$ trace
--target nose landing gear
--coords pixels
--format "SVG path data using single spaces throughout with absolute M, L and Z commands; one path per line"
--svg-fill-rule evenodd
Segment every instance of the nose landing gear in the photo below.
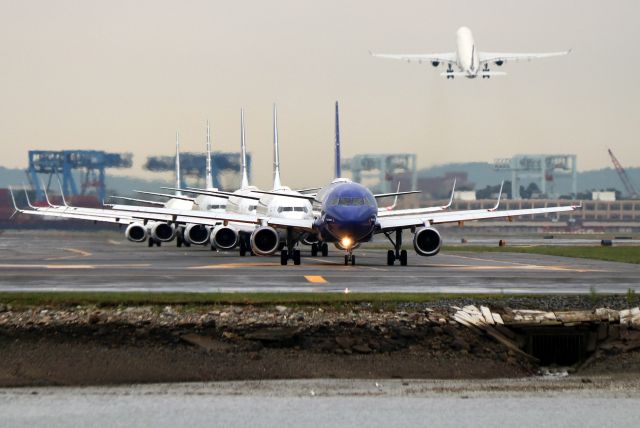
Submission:
M 345 266 L 350 265 L 348 264 L 355 265 L 355 256 L 353 255 L 351 250 L 349 250 L 347 254 L 344 257 L 344 262 Z
M 452 64 L 448 64 L 448 67 L 446 71 L 447 75 L 446 76 L 447 79 L 454 79 Z
M 482 78 L 485 79 L 485 78 L 489 79 L 491 76 L 488 74 L 483 74 L 485 73 L 489 73 L 490 71 L 486 62 L 482 70 L 483 73 Z
M 286 245 L 287 249 L 282 250 L 280 257 L 281 265 L 287 265 L 289 258 L 293 260 L 294 265 L 300 265 L 301 261 L 301 254 L 299 249 L 294 248 L 296 241 L 293 236 L 293 231 L 290 229 L 287 230 Z

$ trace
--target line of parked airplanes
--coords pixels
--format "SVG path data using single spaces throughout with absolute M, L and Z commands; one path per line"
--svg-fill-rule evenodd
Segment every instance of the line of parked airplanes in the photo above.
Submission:
M 409 191 L 375 194 L 364 186 L 340 175 L 340 139 L 338 102 L 335 107 L 335 178 L 328 184 L 320 188 L 294 190 L 282 184 L 280 174 L 277 110 L 273 109 L 274 173 L 273 189 L 265 191 L 250 185 L 247 177 L 244 115 L 241 110 L 241 130 L 242 182 L 239 190 L 228 192 L 215 188 L 212 180 L 210 127 L 207 123 L 206 188 L 180 187 L 179 158 L 179 135 L 176 133 L 176 186 L 163 188 L 176 193 L 137 192 L 167 198 L 166 203 L 142 199 L 118 197 L 129 202 L 144 203 L 148 206 L 111 204 L 106 208 L 87 208 L 68 205 L 62 193 L 62 206 L 52 204 L 47 196 L 48 207 L 34 207 L 27 197 L 28 209 L 19 208 L 11 191 L 16 212 L 33 215 L 86 220 L 124 225 L 126 238 L 134 242 L 147 242 L 151 246 L 176 239 L 178 245 L 210 245 L 213 250 L 228 251 L 238 249 L 241 256 L 251 253 L 261 256 L 275 255 L 279 251 L 282 266 L 292 259 L 294 266 L 301 263 L 300 245 L 311 246 L 311 256 L 328 256 L 328 244 L 333 244 L 344 252 L 344 263 L 354 265 L 356 261 L 353 251 L 362 244 L 371 241 L 375 234 L 383 234 L 390 242 L 393 248 L 387 251 L 387 265 L 407 265 L 407 251 L 402 248 L 403 231 L 408 228 L 413 235 L 413 247 L 418 255 L 433 256 L 439 252 L 442 243 L 441 234 L 433 227 L 445 223 L 457 223 L 461 225 L 466 221 L 565 212 L 579 209 L 581 205 L 499 211 L 500 196 L 494 208 L 450 212 L 455 184 L 448 204 L 441 206 L 396 210 L 397 196 L 419 192 Z M 396 197 L 394 203 L 386 207 L 378 207 L 378 198 Z

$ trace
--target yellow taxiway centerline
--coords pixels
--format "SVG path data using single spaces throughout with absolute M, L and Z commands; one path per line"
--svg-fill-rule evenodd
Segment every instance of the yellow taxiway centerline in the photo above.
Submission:
M 311 283 L 324 283 L 328 282 L 321 276 L 317 275 L 306 275 L 304 276 L 307 281 Z
M 80 257 L 87 257 L 92 255 L 92 253 L 90 252 L 78 249 L 70 248 L 62 248 L 62 250 L 73 253 L 72 255 L 63 256 L 47 258 L 43 260 L 49 261 L 56 260 L 61 260 Z

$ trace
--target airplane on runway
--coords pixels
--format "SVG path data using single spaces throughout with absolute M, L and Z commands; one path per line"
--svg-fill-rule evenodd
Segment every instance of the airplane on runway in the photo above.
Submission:
M 111 222 L 122 218 L 133 219 L 143 223 L 156 222 L 171 228 L 185 224 L 196 224 L 213 227 L 219 224 L 242 223 L 254 226 L 249 239 L 252 249 L 256 254 L 270 254 L 280 249 L 281 235 L 286 236 L 280 262 L 286 264 L 289 254 L 294 254 L 299 244 L 298 238 L 304 234 L 315 234 L 324 243 L 332 243 L 345 251 L 344 265 L 355 264 L 354 250 L 377 234 L 384 234 L 394 247 L 387 252 L 387 265 L 394 265 L 397 260 L 402 266 L 407 265 L 407 251 L 402 249 L 402 232 L 408 228 L 413 235 L 413 245 L 417 254 L 423 256 L 435 256 L 440 250 L 442 239 L 435 226 L 448 223 L 457 223 L 461 225 L 466 221 L 501 218 L 511 219 L 515 216 L 569 212 L 579 209 L 581 205 L 499 211 L 496 207 L 489 209 L 459 211 L 433 210 L 433 208 L 423 208 L 424 211 L 398 213 L 392 216 L 380 215 L 377 199 L 411 192 L 401 192 L 386 194 L 374 194 L 364 186 L 340 175 L 339 162 L 336 162 L 336 178 L 316 193 L 305 194 L 278 190 L 266 191 L 254 190 L 254 193 L 308 201 L 312 203 L 317 216 L 284 217 L 269 210 L 252 214 L 226 212 L 222 213 L 164 208 L 119 205 L 92 215 L 82 214 L 84 219 L 98 221 L 108 217 Z M 17 212 L 33 214 L 33 210 L 22 210 L 15 206 Z M 338 106 L 336 102 L 336 117 L 338 113 Z
M 436 68 L 442 63 L 447 65 L 447 70 L 440 74 L 448 79 L 459 77 L 475 78 L 480 76 L 484 79 L 494 76 L 506 75 L 506 72 L 489 70 L 490 62 L 499 67 L 508 62 L 529 61 L 536 59 L 568 55 L 572 49 L 566 51 L 545 53 L 498 53 L 478 51 L 470 28 L 462 26 L 456 32 L 456 52 L 428 54 L 378 54 L 370 51 L 371 56 L 376 57 L 401 60 L 409 63 L 414 62 L 421 64 L 428 61 Z M 454 65 L 458 71 L 454 71 Z
M 179 190 L 186 193 L 221 195 L 228 198 L 227 213 L 232 213 L 244 215 L 266 215 L 278 217 L 297 219 L 304 218 L 313 218 L 312 206 L 308 201 L 279 196 L 261 194 L 256 186 L 249 186 L 246 170 L 246 152 L 244 114 L 241 109 L 241 142 L 242 164 L 242 184 L 240 189 L 234 192 L 212 191 L 188 187 L 183 189 L 177 188 L 164 188 L 170 190 Z M 261 255 L 272 255 L 283 246 L 281 242 L 287 239 L 285 233 L 280 233 L 279 244 L 271 248 L 259 248 L 251 243 L 255 225 L 238 222 L 230 222 L 213 230 L 211 237 L 212 243 L 222 249 L 232 249 L 239 245 L 240 255 L 245 256 L 248 251 Z M 274 172 L 273 191 L 296 195 L 301 193 L 281 184 L 277 116 L 277 110 L 274 104 L 273 112 Z M 302 234 L 293 237 L 308 245 L 312 245 L 312 255 L 318 255 L 317 241 L 311 234 Z M 291 252 L 282 251 L 281 256 L 284 265 L 289 258 L 296 264 L 300 264 L 300 251 L 296 249 Z M 328 248 L 321 249 L 323 255 L 327 256 Z

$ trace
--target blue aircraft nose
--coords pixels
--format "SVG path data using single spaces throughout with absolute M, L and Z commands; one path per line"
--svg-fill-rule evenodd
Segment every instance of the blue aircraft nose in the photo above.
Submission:
M 326 217 L 328 221 L 326 222 L 328 231 L 337 241 L 347 237 L 355 242 L 359 242 L 367 239 L 372 234 L 375 223 L 375 211 L 369 207 L 365 206 L 361 207 L 353 207 L 335 206 L 327 210 Z

